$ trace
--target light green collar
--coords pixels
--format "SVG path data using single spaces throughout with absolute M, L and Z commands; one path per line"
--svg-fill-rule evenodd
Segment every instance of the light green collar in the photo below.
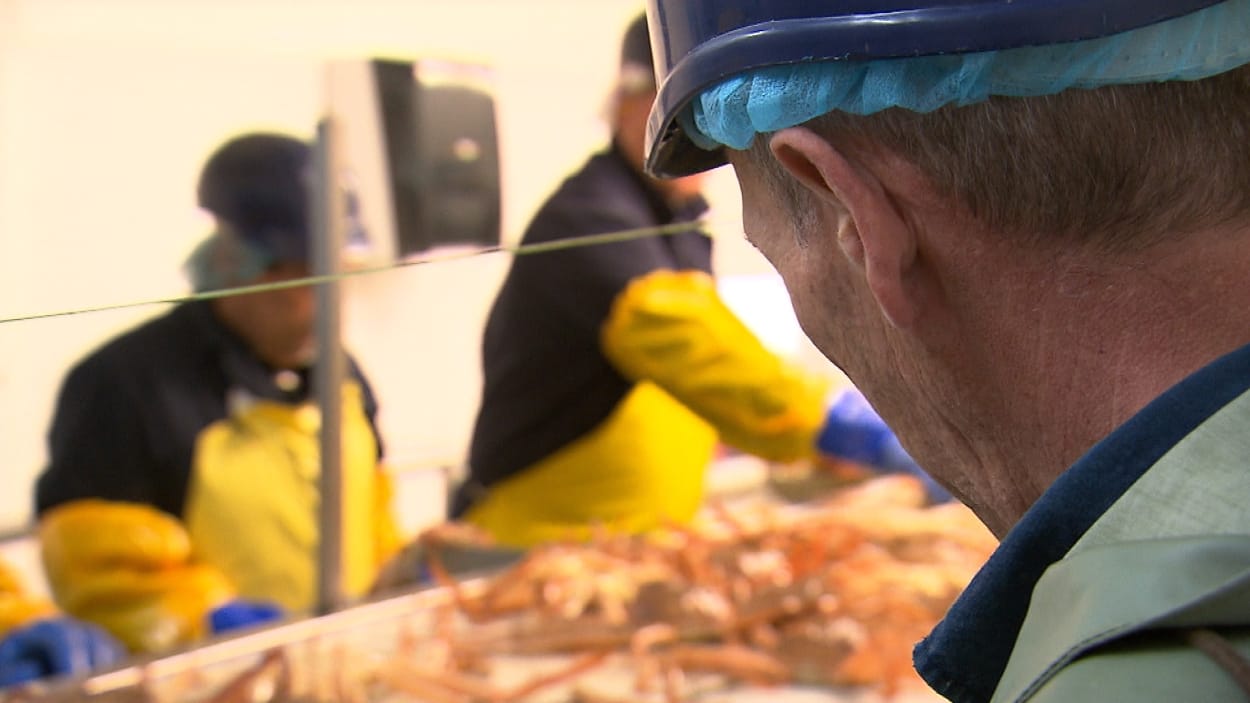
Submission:
M 1050 567 L 1038 582 L 1012 655 L 992 701 L 1017 701 L 1033 693 L 1060 668 L 1088 649 L 1147 626 L 1189 626 L 1220 622 L 1250 622 L 1250 510 L 1245 501 L 1250 494 L 1250 392 L 1230 402 L 1165 454 L 1088 530 L 1063 559 Z
M 1139 539 L 1209 535 L 1250 535 L 1250 510 L 1245 501 L 1250 494 L 1250 393 L 1245 393 L 1232 401 L 1183 439 L 1156 462 L 1082 537 L 1069 552 L 1069 557 L 1093 546 Z

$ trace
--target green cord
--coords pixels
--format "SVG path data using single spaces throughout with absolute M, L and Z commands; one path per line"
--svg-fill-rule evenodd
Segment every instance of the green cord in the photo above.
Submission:
M 0 318 L 0 324 L 4 324 L 148 306 L 181 303 L 335 282 L 351 277 L 376 274 L 408 267 L 462 260 L 500 253 L 509 253 L 515 256 L 531 255 L 634 240 L 654 236 L 664 236 L 686 232 L 701 228 L 705 221 L 698 220 L 661 226 L 633 229 L 571 238 L 537 244 L 489 247 L 470 251 L 398 261 L 387 265 L 357 269 L 332 275 L 311 276 L 277 282 L 234 287 L 170 297 L 22 315 Z

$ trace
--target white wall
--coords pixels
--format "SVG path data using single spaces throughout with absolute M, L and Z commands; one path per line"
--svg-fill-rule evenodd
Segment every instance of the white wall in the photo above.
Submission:
M 607 136 L 600 117 L 615 65 L 619 34 L 642 2 L 620 0 L 0 0 L 0 318 L 176 296 L 187 291 L 178 266 L 207 228 L 209 220 L 194 208 L 193 187 L 199 166 L 209 151 L 230 134 L 258 127 L 311 134 L 322 102 L 322 65 L 331 58 L 378 56 L 440 56 L 481 61 L 495 67 L 503 165 L 505 237 L 515 238 L 542 197 Z M 405 465 L 440 465 L 460 461 L 479 393 L 477 345 L 485 312 L 508 262 L 505 256 L 419 267 L 353 280 L 347 286 L 347 340 L 377 385 L 383 406 L 382 427 L 396 462 Z M 6 490 L 0 493 L 0 529 L 28 521 L 31 483 L 44 459 L 44 437 L 56 388 L 67 365 L 106 337 L 165 309 L 153 306 L 0 325 L 0 446 Z M 769 268 L 742 240 L 732 173 L 716 174 L 711 193 L 725 236 L 717 256 L 723 274 L 769 272 Z

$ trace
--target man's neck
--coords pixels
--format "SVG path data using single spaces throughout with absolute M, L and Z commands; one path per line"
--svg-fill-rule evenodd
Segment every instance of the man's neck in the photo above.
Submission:
M 967 349 L 984 351 L 984 359 L 968 354 L 959 365 L 976 415 L 958 419 L 966 437 L 978 438 L 968 443 L 969 460 L 981 464 L 979 484 L 966 486 L 969 502 L 996 533 L 1002 535 L 1061 473 L 1097 442 L 1170 387 L 1222 355 L 1250 343 L 1250 279 L 1243 274 L 1250 265 L 1250 234 L 1210 233 L 1111 264 L 1060 258 L 1032 269 L 1004 262 L 1001 275 L 1014 278 L 1013 286 L 997 286 L 970 321 Z

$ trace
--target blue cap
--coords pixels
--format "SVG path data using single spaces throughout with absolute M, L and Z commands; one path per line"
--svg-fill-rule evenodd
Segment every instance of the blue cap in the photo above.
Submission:
M 210 156 L 202 170 L 198 186 L 198 204 L 213 214 L 246 241 L 261 250 L 271 262 L 307 262 L 310 253 L 309 184 L 311 164 L 311 147 L 299 139 L 275 133 L 252 133 L 236 137 L 222 145 Z

